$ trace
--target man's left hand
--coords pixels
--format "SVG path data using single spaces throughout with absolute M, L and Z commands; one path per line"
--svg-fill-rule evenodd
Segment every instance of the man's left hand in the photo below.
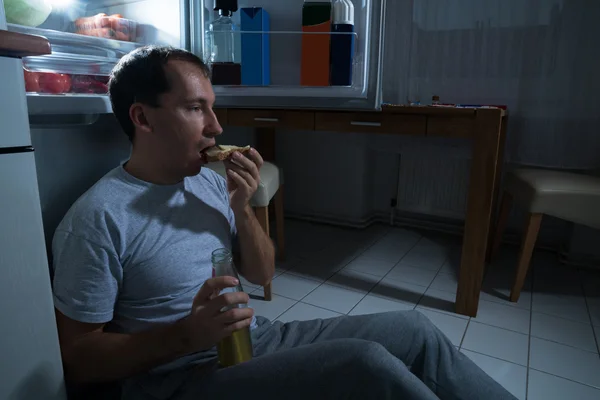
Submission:
M 231 158 L 225 161 L 225 165 L 227 173 L 227 183 L 230 196 L 230 205 L 235 214 L 241 213 L 246 210 L 252 197 L 257 190 L 260 179 L 259 171 L 262 166 L 264 161 L 256 149 L 252 148 L 246 156 L 238 152 L 234 153 Z

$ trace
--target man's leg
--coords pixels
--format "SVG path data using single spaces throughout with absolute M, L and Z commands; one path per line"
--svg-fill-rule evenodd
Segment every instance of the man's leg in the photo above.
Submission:
M 440 330 L 418 311 L 410 311 L 356 316 L 347 316 L 324 320 L 303 321 L 284 324 L 275 321 L 270 329 L 259 328 L 255 348 L 258 356 L 311 343 L 326 343 L 331 340 L 346 338 L 355 338 L 377 343 L 381 345 L 405 365 L 441 399 L 483 399 L 490 400 L 515 398 L 465 356 L 459 352 Z
M 260 398 L 265 400 L 294 399 L 385 399 L 434 400 L 438 399 L 404 364 L 379 344 L 359 339 L 337 339 L 274 352 L 257 357 L 250 361 L 230 368 L 216 369 L 205 375 L 192 375 L 173 398 L 179 400 Z

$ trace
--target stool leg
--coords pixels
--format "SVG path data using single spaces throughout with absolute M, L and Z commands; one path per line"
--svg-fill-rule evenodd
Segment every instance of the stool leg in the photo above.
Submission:
M 488 261 L 492 261 L 497 255 L 500 248 L 503 236 L 510 213 L 512 205 L 512 197 L 507 191 L 503 195 L 501 203 L 498 217 L 490 251 L 488 257 Z
M 259 223 L 263 229 L 267 236 L 270 236 L 269 221 L 269 216 L 268 207 L 255 207 L 255 214 Z M 271 284 L 270 282 L 264 286 L 264 297 L 267 302 L 272 300 Z
M 528 219 L 523 240 L 521 246 L 516 274 L 510 296 L 510 301 L 517 302 L 528 271 L 530 262 L 540 227 L 543 214 L 539 213 L 531 213 Z
M 275 212 L 276 232 L 277 236 L 278 253 L 278 257 L 280 261 L 285 261 L 285 238 L 284 229 L 285 221 L 284 217 L 283 190 L 284 190 L 283 185 L 280 185 L 278 190 L 275 195 L 273 200 L 274 204 Z

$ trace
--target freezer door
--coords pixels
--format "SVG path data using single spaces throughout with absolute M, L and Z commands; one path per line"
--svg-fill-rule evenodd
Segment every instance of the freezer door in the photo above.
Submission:
M 29 126 L 27 104 L 22 65 L 22 61 L 16 58 L 0 57 L 0 119 L 1 123 L 0 130 L 0 148 L 5 147 L 18 147 L 31 145 L 31 140 Z
M 44 238 L 34 157 L 34 152 L 0 155 L 0 261 L 0 352 L 2 360 L 0 364 L 0 399 L 47 400 L 62 400 L 66 398 L 62 367 Z

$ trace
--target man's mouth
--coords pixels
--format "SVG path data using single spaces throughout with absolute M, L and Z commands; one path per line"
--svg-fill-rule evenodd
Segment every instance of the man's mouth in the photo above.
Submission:
M 203 150 L 199 152 L 200 158 L 203 164 L 206 164 L 207 162 L 207 158 L 206 154 L 204 150 Z
M 200 158 L 203 164 L 209 163 L 208 162 L 208 158 L 206 152 L 208 150 L 213 146 L 208 146 L 199 151 Z

